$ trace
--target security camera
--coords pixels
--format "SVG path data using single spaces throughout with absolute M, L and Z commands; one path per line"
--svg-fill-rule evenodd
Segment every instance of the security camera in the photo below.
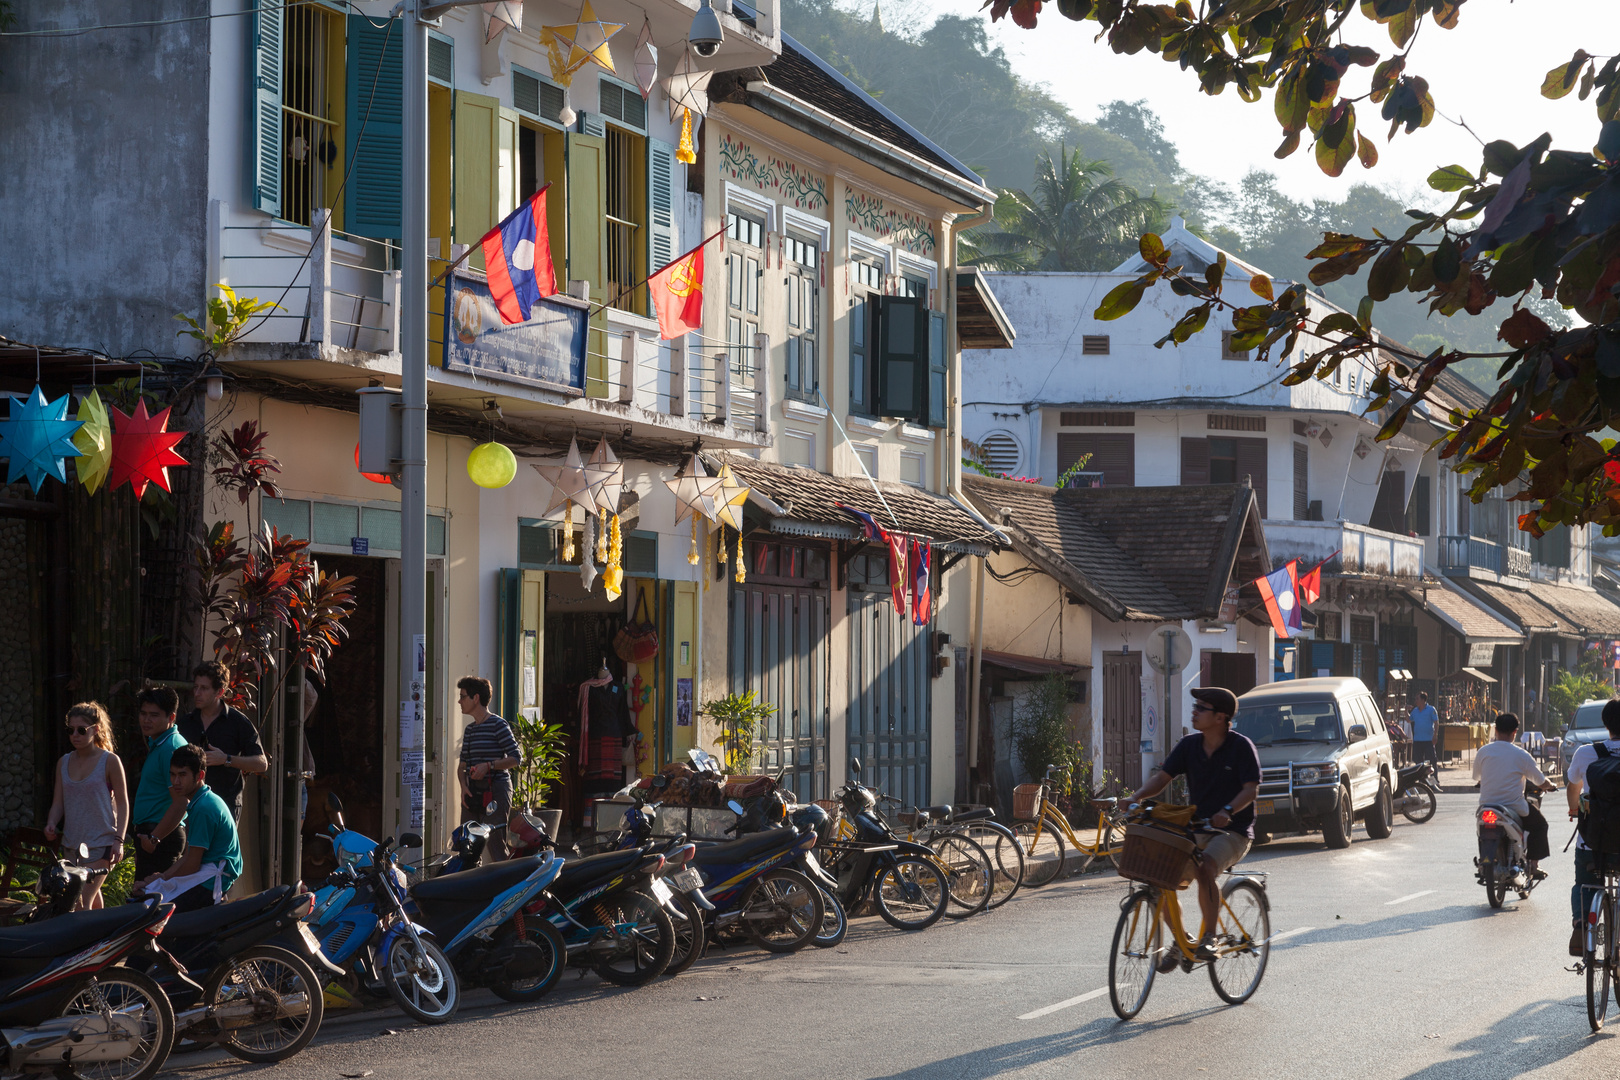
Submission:
M 689 31 L 688 39 L 694 51 L 701 57 L 712 57 L 717 53 L 722 41 L 722 28 L 715 12 L 708 0 L 704 0 L 695 16 Z

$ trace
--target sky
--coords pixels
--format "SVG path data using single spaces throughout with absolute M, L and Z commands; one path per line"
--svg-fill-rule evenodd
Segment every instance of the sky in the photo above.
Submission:
M 1296 198 L 1341 198 L 1352 184 L 1369 181 L 1403 194 L 1426 189 L 1425 179 L 1435 168 L 1456 163 L 1477 170 L 1481 143 L 1464 128 L 1437 115 L 1429 126 L 1386 142 L 1388 126 L 1371 102 L 1358 103 L 1358 129 L 1375 141 L 1381 160 L 1370 172 L 1354 161 L 1337 179 L 1318 169 L 1308 143 L 1285 161 L 1271 156 L 1281 139 L 1268 90 L 1260 103 L 1244 104 L 1232 89 L 1214 98 L 1198 92 L 1196 76 L 1145 51 L 1134 56 L 1116 55 L 1105 42 L 1095 42 L 1096 22 L 1074 23 L 1058 15 L 1055 2 L 1046 2 L 1036 31 L 1024 31 L 1006 19 L 991 25 L 990 34 L 1022 76 L 1043 85 L 1081 120 L 1092 120 L 1107 101 L 1145 99 L 1162 120 L 1167 137 L 1178 146 L 1183 167 L 1234 185 L 1253 167 L 1275 172 L 1284 191 Z M 1602 56 L 1620 49 L 1620 0 L 1473 0 L 1463 6 L 1458 28 L 1446 32 L 1426 18 L 1408 61 L 1407 72 L 1427 78 L 1438 112 L 1465 123 L 1485 141 L 1503 138 L 1521 146 L 1550 131 L 1554 147 L 1587 150 L 1595 143 L 1598 125 L 1592 99 L 1582 102 L 1572 93 L 1558 102 L 1542 98 L 1538 90 L 1549 68 L 1569 60 L 1577 47 Z M 887 27 L 925 25 L 945 13 L 988 19 L 978 0 L 883 0 L 883 17 Z M 1347 42 L 1371 45 L 1387 56 L 1393 47 L 1386 30 L 1355 14 L 1347 23 Z M 1353 68 L 1343 84 L 1353 96 L 1364 93 L 1370 69 Z

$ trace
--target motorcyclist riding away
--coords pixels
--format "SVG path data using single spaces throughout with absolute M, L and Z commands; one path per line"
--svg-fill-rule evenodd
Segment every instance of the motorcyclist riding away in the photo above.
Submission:
M 1527 782 L 1542 792 L 1554 791 L 1557 786 L 1542 773 L 1532 756 L 1515 742 L 1520 723 L 1516 715 L 1503 712 L 1495 721 L 1495 740 L 1479 750 L 1475 757 L 1472 773 L 1480 788 L 1479 806 L 1503 807 L 1515 813 L 1523 824 L 1530 872 L 1538 881 L 1548 876 L 1538 868 L 1538 862 L 1549 855 L 1548 823 L 1539 810 L 1527 801 L 1524 788 Z

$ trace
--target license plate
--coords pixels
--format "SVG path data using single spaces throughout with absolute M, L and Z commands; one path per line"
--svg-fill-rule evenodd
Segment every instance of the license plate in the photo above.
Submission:
M 695 869 L 686 868 L 676 873 L 669 875 L 668 880 L 671 886 L 676 890 L 682 892 L 689 892 L 695 889 L 701 888 L 702 883 L 701 876 Z
M 653 895 L 661 905 L 672 900 L 673 894 L 668 886 L 660 878 L 653 878 L 651 882 L 651 890 Z
M 1256 801 L 1255 806 L 1257 814 L 1268 814 L 1273 812 L 1275 807 L 1275 800 L 1263 799 Z
M 813 852 L 804 852 L 804 859 L 809 869 L 813 872 L 824 873 L 824 870 Z
M 300 921 L 297 925 L 298 930 L 305 943 L 313 953 L 320 953 L 320 944 L 318 939 L 304 922 Z

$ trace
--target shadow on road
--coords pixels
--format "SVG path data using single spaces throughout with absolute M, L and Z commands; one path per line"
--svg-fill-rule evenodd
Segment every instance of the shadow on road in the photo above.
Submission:
M 1584 1050 L 1613 1041 L 1614 1033 L 1608 1031 L 1593 1035 L 1586 1024 L 1584 996 L 1573 1000 L 1531 1002 L 1494 1023 L 1487 1031 L 1451 1046 L 1452 1051 L 1470 1054 L 1464 1058 L 1448 1058 L 1404 1075 L 1403 1080 L 1449 1080 L 1461 1076 L 1516 1076 L 1563 1061 Z

